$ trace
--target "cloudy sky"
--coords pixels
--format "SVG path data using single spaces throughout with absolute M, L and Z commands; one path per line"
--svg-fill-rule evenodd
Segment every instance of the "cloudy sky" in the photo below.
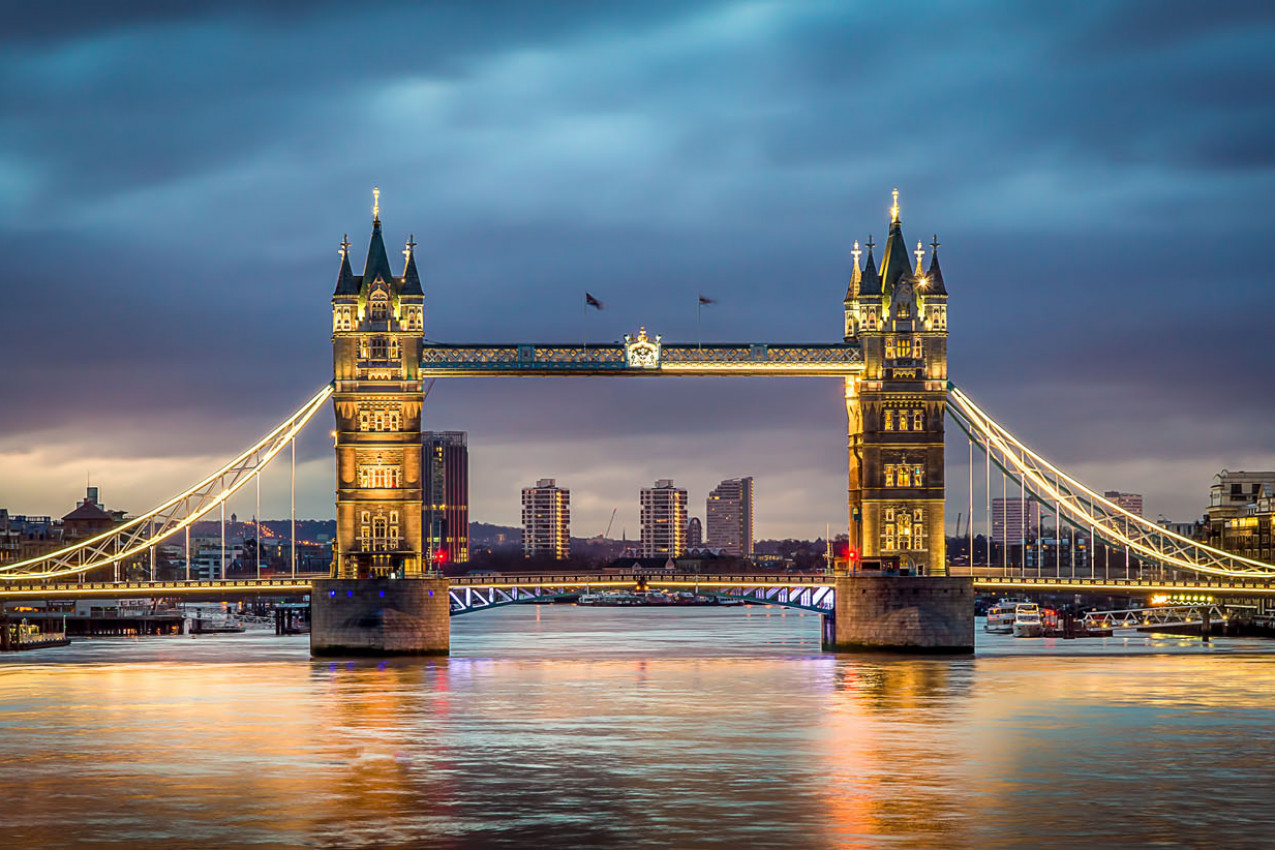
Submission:
M 1271 243 L 1275 192 L 1274 17 L 1267 2 L 1028 4 L 780 2 L 386 4 L 134 2 L 25 4 L 0 29 L 0 355 L 0 504 L 14 512 L 64 514 L 92 475 L 108 506 L 140 511 L 210 471 L 288 414 L 330 378 L 329 301 L 345 232 L 361 265 L 370 228 L 370 187 L 380 185 L 387 242 L 415 235 L 427 297 L 427 337 L 440 341 L 613 340 L 643 324 L 668 339 L 694 339 L 697 293 L 720 300 L 703 314 L 705 341 L 826 341 L 838 339 L 851 241 L 885 231 L 891 188 L 899 187 L 906 236 L 938 237 L 951 301 L 951 377 L 1036 449 L 1094 486 L 1144 492 L 1148 514 L 1187 519 L 1204 511 L 1210 477 L 1221 468 L 1275 468 Z M 845 522 L 845 432 L 838 385 L 833 380 L 441 380 L 429 398 L 426 427 L 470 432 L 472 519 L 517 524 L 520 487 L 547 476 L 572 489 L 576 535 L 599 534 L 617 505 L 616 532 L 637 533 L 637 489 L 666 476 L 688 487 L 694 514 L 719 478 L 756 477 L 758 536 L 814 536 Z M 301 515 L 331 517 L 333 478 L 327 415 L 300 447 Z M 265 485 L 266 516 L 286 515 L 286 469 Z M 951 442 L 950 476 L 964 480 L 965 443 Z M 581 325 L 585 289 L 608 304 Z

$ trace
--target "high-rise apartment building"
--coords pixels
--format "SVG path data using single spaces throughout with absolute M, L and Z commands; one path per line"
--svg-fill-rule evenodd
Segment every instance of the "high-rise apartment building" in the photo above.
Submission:
M 708 496 L 706 504 L 706 515 L 708 542 L 715 549 L 720 549 L 726 554 L 741 557 L 753 555 L 753 477 L 723 480 Z
M 467 434 L 460 431 L 428 431 L 422 433 L 422 525 L 426 558 L 434 564 L 467 562 L 469 557 L 468 482 Z
M 671 479 L 659 479 L 652 488 L 643 488 L 640 493 L 641 549 L 642 557 L 656 557 L 664 555 L 675 557 L 685 552 L 685 535 L 687 520 L 687 491 L 676 487 Z
M 1118 491 L 1105 491 L 1103 497 L 1112 502 L 1118 506 L 1138 516 L 1143 516 L 1143 495 L 1134 493 L 1126 493 Z
M 522 494 L 523 551 L 526 557 L 548 556 L 558 559 L 567 559 L 570 553 L 569 520 L 570 491 L 557 486 L 555 479 L 539 479 L 534 487 L 523 488 Z
M 999 544 L 1016 545 L 1024 540 L 1033 541 L 1041 528 L 1041 504 L 1029 496 L 1025 501 L 1021 498 L 994 498 L 992 505 L 993 540 Z

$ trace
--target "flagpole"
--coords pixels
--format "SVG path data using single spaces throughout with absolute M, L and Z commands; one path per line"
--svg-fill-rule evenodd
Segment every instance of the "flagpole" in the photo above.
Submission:
M 702 352 L 702 333 L 701 324 L 702 302 L 701 298 L 697 297 L 697 350 Z

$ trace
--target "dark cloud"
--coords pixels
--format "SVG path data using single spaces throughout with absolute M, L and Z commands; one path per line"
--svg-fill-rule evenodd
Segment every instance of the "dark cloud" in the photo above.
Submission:
M 669 338 L 692 339 L 699 291 L 720 299 L 704 316 L 704 339 L 828 340 L 838 336 L 850 241 L 883 234 L 890 187 L 903 188 L 905 232 L 912 241 L 939 232 L 953 308 L 952 377 L 1048 455 L 1077 464 L 1155 463 L 1164 510 L 1190 516 L 1201 502 L 1209 464 L 1271 456 L 1267 425 L 1275 414 L 1264 351 L 1274 305 L 1261 252 L 1270 235 L 1275 116 L 1267 106 L 1275 17 L 1264 3 L 937 4 L 689 3 L 486 4 L 147 3 L 23 5 L 0 33 L 0 221 L 4 250 L 0 336 L 8 365 L 0 380 L 0 415 L 0 452 L 41 445 L 72 453 L 110 437 L 112 451 L 140 460 L 229 455 L 329 378 L 328 307 L 340 234 L 350 232 L 358 259 L 367 236 L 368 187 L 380 183 L 389 241 L 416 234 L 428 296 L 428 335 L 436 340 L 613 339 L 643 323 Z M 523 440 L 565 468 L 509 467 L 508 475 L 587 480 L 594 502 L 630 499 L 641 479 L 686 470 L 696 483 L 754 471 L 818 526 L 837 519 L 844 450 L 835 382 L 523 382 L 441 382 L 431 399 L 432 425 L 470 429 L 478 465 Z M 497 493 L 476 493 L 476 515 L 506 511 Z M 559 447 L 588 439 L 593 473 Z M 583 289 L 602 295 L 609 310 L 581 317 Z M 763 451 L 768 436 L 811 448 L 787 455 Z M 71 497 L 52 490 L 33 498 L 51 512 Z M 317 462 L 329 451 L 320 432 L 302 451 Z M 736 469 L 719 443 L 751 447 Z M 0 479 L 0 505 L 27 499 Z M 1136 479 L 1102 483 L 1137 490 Z

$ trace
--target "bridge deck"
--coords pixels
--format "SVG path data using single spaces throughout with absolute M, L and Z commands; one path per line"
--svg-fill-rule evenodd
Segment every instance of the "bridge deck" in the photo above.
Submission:
M 280 595 L 309 593 L 314 579 L 329 577 L 327 573 L 274 578 L 197 581 L 46 583 L 0 583 L 0 599 L 29 599 L 89 597 L 137 597 Z M 649 587 L 679 589 L 738 587 L 832 587 L 835 581 L 827 575 L 786 575 L 764 574 L 732 575 L 636 573 L 522 574 L 453 577 L 449 580 L 453 588 L 586 587 L 636 587 L 640 582 Z M 975 590 L 986 592 L 1068 592 L 1118 594 L 1165 593 L 1205 593 L 1234 596 L 1275 595 L 1275 583 L 1236 580 L 1209 582 L 1095 578 L 1091 579 L 1006 577 L 974 577 Z

